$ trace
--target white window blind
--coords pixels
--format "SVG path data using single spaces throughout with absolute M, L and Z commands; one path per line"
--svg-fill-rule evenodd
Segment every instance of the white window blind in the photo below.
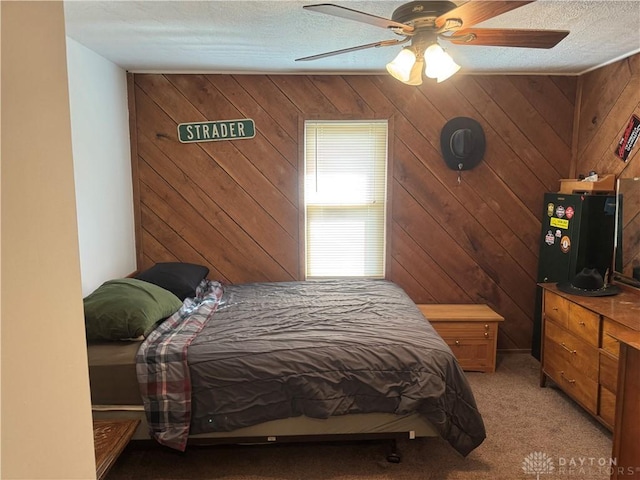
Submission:
M 305 126 L 305 164 L 304 181 L 306 269 L 306 278 L 337 277 L 384 277 L 385 267 L 387 158 L 388 121 L 306 121 Z

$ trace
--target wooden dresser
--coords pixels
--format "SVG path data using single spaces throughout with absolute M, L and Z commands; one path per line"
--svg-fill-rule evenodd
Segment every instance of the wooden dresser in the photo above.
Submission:
M 618 374 L 620 349 L 618 336 L 640 331 L 640 292 L 625 286 L 619 295 L 600 297 L 575 296 L 559 291 L 554 284 L 541 284 L 544 293 L 543 300 L 541 378 L 541 386 L 545 386 L 547 378 L 551 378 L 559 387 L 609 429 L 613 430 L 615 422 L 616 400 L 618 393 Z
M 543 289 L 541 387 L 549 377 L 564 391 L 603 424 L 613 431 L 613 445 L 611 457 L 617 464 L 611 470 L 610 480 L 640 480 L 640 374 L 640 291 L 621 284 L 622 292 L 614 296 L 598 297 L 575 296 L 559 291 L 554 284 L 540 284 Z
M 494 372 L 496 367 L 496 353 L 498 326 L 504 319 L 487 305 L 481 304 L 421 304 L 417 306 L 439 334 L 451 348 L 463 370 L 467 371 Z

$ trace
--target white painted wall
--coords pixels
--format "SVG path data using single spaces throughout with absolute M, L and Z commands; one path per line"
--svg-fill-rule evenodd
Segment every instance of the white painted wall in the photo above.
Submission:
M 72 154 L 63 5 L 60 1 L 26 2 L 1 1 L 1 55 L 1 222 L 1 296 L 2 337 L 1 342 L 2 423 L 0 455 L 2 459 L 0 479 L 96 479 L 86 345 L 83 314 Z
M 134 222 L 126 71 L 67 36 L 67 54 L 71 119 L 80 258 L 83 297 L 87 295 L 106 280 L 126 276 L 136 269 Z

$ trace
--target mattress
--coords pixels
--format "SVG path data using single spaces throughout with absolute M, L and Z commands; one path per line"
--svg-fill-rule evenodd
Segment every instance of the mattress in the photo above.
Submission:
M 118 342 L 90 343 L 87 348 L 92 405 L 143 405 L 136 374 L 136 354 L 142 341 L 122 341 Z

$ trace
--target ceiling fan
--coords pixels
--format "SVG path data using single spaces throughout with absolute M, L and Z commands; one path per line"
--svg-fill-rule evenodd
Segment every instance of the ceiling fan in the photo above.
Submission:
M 397 39 L 383 40 L 376 42 L 299 58 L 295 61 L 308 61 L 370 48 L 398 45 L 410 42 L 409 47 L 404 47 L 395 59 L 386 66 L 391 75 L 409 85 L 420 85 L 422 81 L 422 71 L 428 78 L 434 78 L 441 82 L 457 72 L 460 68 L 438 43 L 440 40 L 462 45 L 538 48 L 548 49 L 553 47 L 570 33 L 565 30 L 534 30 L 512 29 L 470 28 L 474 25 L 507 12 L 531 3 L 536 0 L 471 0 L 459 6 L 450 1 L 423 0 L 409 2 L 395 9 L 390 19 L 381 17 L 333 4 L 304 5 L 304 9 L 364 23 L 387 29 L 403 38 Z

